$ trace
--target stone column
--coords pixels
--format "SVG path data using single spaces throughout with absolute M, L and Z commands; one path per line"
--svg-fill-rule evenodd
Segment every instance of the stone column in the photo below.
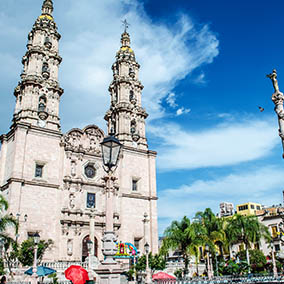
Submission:
M 115 241 L 116 243 L 117 239 L 114 233 L 114 229 L 113 223 L 114 225 L 113 217 L 114 213 L 113 202 L 113 197 L 115 190 L 114 183 L 116 179 L 112 174 L 113 173 L 107 173 L 109 174 L 102 179 L 105 181 L 105 186 L 104 190 L 106 197 L 106 209 L 105 207 L 106 215 L 106 229 L 104 233 L 103 240 L 103 253 L 105 257 L 104 264 L 116 264 L 115 260 L 113 258 L 117 251 Z
M 106 215 L 106 229 L 102 240 L 103 242 L 103 249 L 102 249 L 105 259 L 99 267 L 95 271 L 99 277 L 98 284 L 119 284 L 121 283 L 120 279 L 122 271 L 119 264 L 114 260 L 114 255 L 116 254 L 117 250 L 115 243 L 117 239 L 114 233 L 113 223 L 114 225 L 113 216 L 114 209 L 113 206 L 113 196 L 115 193 L 115 188 L 114 183 L 116 179 L 110 171 L 103 179 L 105 183 L 104 193 L 106 194 L 106 209 L 105 207 Z
M 279 133 L 282 143 L 283 151 L 284 153 L 284 109 L 283 105 L 284 97 L 283 93 L 279 91 L 279 88 L 277 78 L 277 73 L 275 69 L 274 69 L 271 74 L 268 74 L 267 77 L 271 79 L 274 89 L 275 92 L 274 92 L 272 96 L 272 100 L 275 105 L 275 107 L 274 109 L 278 117 Z M 283 159 L 284 158 L 284 154 L 282 154 Z
M 95 252 L 95 246 L 94 242 L 95 236 L 95 216 L 94 209 L 91 209 L 90 216 L 90 231 L 89 233 L 90 239 L 92 242 L 93 243 L 90 254 L 92 256 L 94 256 Z
M 275 259 L 274 250 L 274 246 L 273 241 L 271 245 L 272 260 L 273 270 L 273 274 L 274 278 L 277 278 L 278 276 L 277 268 Z

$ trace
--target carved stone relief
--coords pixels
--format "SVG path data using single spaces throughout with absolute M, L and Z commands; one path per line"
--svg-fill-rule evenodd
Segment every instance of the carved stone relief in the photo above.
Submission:
M 101 150 L 100 148 L 100 144 L 104 138 L 104 134 L 102 130 L 96 126 L 95 125 L 91 125 L 83 129 L 84 130 L 78 129 L 73 129 L 64 135 L 63 139 L 63 143 L 65 147 L 65 150 L 68 150 L 82 153 L 87 152 L 93 153 L 95 154 L 99 154 Z M 82 160 L 83 158 L 83 154 L 82 156 L 77 158 Z

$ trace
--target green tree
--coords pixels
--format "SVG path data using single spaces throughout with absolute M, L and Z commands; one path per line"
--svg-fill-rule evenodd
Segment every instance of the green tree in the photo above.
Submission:
M 152 275 L 155 271 L 160 270 L 164 270 L 166 266 L 166 262 L 164 256 L 163 256 L 160 254 L 152 255 L 151 251 L 148 256 L 149 265 L 149 269 L 150 267 Z M 146 255 L 144 255 L 139 258 L 135 267 L 136 270 L 139 271 L 145 271 L 146 269 Z
M 30 238 L 23 242 L 22 243 L 18 251 L 18 259 L 23 265 L 24 266 L 30 266 L 33 264 L 34 254 L 34 246 L 35 248 L 34 239 Z M 40 263 L 45 252 L 48 248 L 50 248 L 53 243 L 53 241 L 49 239 L 48 241 L 42 240 L 39 241 L 37 253 L 38 264 Z
M 203 232 L 201 227 L 199 223 L 191 223 L 189 219 L 185 215 L 181 221 L 173 221 L 170 226 L 166 229 L 164 233 L 164 237 L 161 250 L 161 253 L 167 253 L 170 249 L 175 250 L 179 250 L 184 260 L 184 274 L 186 275 L 188 273 L 188 269 L 190 257 L 191 253 L 192 254 L 196 255 L 196 261 L 199 262 L 199 247 L 202 243 L 201 234 Z
M 209 246 L 209 252 L 210 250 L 211 255 L 215 256 L 217 249 L 222 250 L 221 248 L 226 241 L 226 235 L 224 229 L 224 219 L 220 218 L 217 218 L 210 208 L 206 208 L 203 212 L 197 212 L 194 219 L 198 220 L 202 227 L 200 231 L 199 238 L 202 241 L 198 243 L 203 246 L 203 247 L 207 245 Z M 214 263 L 215 262 L 215 258 L 213 258 Z M 216 266 L 216 263 L 213 264 Z
M 181 280 L 182 278 L 183 271 L 180 269 L 178 269 L 174 271 L 174 274 L 178 280 Z
M 16 241 L 7 233 L 8 226 L 14 229 L 15 234 L 14 237 L 18 232 L 18 223 L 16 219 L 11 215 L 6 214 L 6 213 L 8 209 L 8 203 L 2 195 L 0 195 L 0 242 L 2 243 L 4 250 L 4 260 L 7 264 L 8 266 L 9 273 L 12 274 L 11 267 L 13 262 L 16 261 L 17 255 L 17 245 Z
M 227 260 L 229 261 L 224 261 L 220 262 L 218 268 L 220 276 L 221 275 L 233 275 L 235 276 L 247 273 L 248 269 L 248 265 L 247 265 L 246 261 L 241 261 L 237 262 L 231 259 Z
M 14 228 L 15 230 L 15 234 L 17 234 L 18 230 L 18 223 L 16 219 L 11 215 L 7 215 L 6 213 L 8 208 L 8 203 L 2 195 L 0 195 L 0 212 L 1 216 L 0 223 L 0 238 L 3 244 L 11 239 L 7 233 L 6 231 L 9 226 Z
M 246 216 L 235 214 L 230 220 L 228 227 L 231 233 L 231 237 L 234 242 L 239 242 L 244 243 L 245 247 L 246 254 L 246 258 L 249 268 L 250 273 L 250 264 L 249 249 L 253 243 L 256 243 L 260 241 L 261 237 L 264 237 L 268 242 L 271 238 L 271 237 L 267 227 L 260 223 L 256 216 Z
M 198 267 L 201 256 L 201 254 L 200 247 L 203 246 L 204 242 L 203 236 L 205 232 L 205 230 L 201 223 L 199 222 L 193 222 L 189 228 L 187 229 L 192 238 L 192 241 L 190 245 L 189 246 L 189 253 L 194 256 L 196 268 L 196 274 L 199 275 L 199 272 Z
M 249 250 L 250 264 L 251 268 L 251 272 L 256 273 L 263 271 L 264 271 L 267 261 L 265 256 L 261 250 L 256 249 L 254 250 Z M 242 251 L 238 253 L 240 260 L 245 260 L 246 258 L 246 251 Z
M 212 254 L 215 253 L 215 246 L 217 242 L 224 242 L 225 238 L 225 233 L 223 227 L 223 219 L 221 218 L 217 218 L 210 208 L 206 208 L 203 212 L 197 212 L 195 216 L 196 219 L 199 219 L 204 228 L 202 238 L 204 243 L 208 244 L 210 248 Z

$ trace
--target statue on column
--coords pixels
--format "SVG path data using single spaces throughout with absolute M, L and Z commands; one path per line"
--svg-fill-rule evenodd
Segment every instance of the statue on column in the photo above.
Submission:
M 279 88 L 277 78 L 277 73 L 276 69 L 273 69 L 272 73 L 265 76 L 271 79 L 275 92 L 275 93 L 279 93 Z
M 274 92 L 272 96 L 272 100 L 275 105 L 275 107 L 274 109 L 278 117 L 279 129 L 279 135 L 281 139 L 282 143 L 283 150 L 284 152 L 284 106 L 283 108 L 284 94 L 279 91 L 279 87 L 277 79 L 277 74 L 276 69 L 273 69 L 272 73 L 265 76 L 271 79 L 274 88 Z M 282 156 L 284 159 L 284 154 Z

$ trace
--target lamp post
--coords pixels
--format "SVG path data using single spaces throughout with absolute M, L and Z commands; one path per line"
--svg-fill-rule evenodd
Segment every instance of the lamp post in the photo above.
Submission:
M 117 178 L 113 175 L 116 168 L 119 157 L 119 155 L 122 145 L 114 136 L 110 135 L 111 136 L 106 137 L 101 144 L 102 150 L 102 154 L 104 169 L 107 174 L 103 179 L 105 183 L 104 192 L 106 195 L 106 208 L 105 206 L 106 214 L 106 229 L 102 240 L 103 242 L 103 253 L 105 257 L 103 264 L 117 264 L 113 258 L 117 251 L 115 241 L 116 243 L 116 237 L 114 233 L 113 223 L 113 215 L 114 211 L 113 204 L 113 196 L 115 193 L 115 187 L 114 183 Z
M 87 243 L 88 253 L 88 264 L 89 276 L 90 280 L 92 278 L 91 263 L 91 254 L 93 246 L 93 241 L 92 243 L 91 239 L 88 239 L 86 243 Z
M 216 251 L 215 255 L 216 269 L 216 276 L 218 277 L 219 276 L 218 265 L 218 254 Z
M 210 258 L 209 251 L 209 247 L 206 243 L 205 249 L 207 254 L 207 269 L 208 279 L 211 280 L 212 276 L 211 271 Z
M 271 243 L 271 249 L 272 259 L 273 271 L 273 275 L 275 279 L 277 276 L 278 276 L 276 263 L 275 259 L 274 250 L 274 245 L 272 240 Z
M 146 242 L 144 246 L 145 251 L 146 255 L 146 282 L 144 283 L 148 284 L 151 283 L 151 276 L 149 266 L 149 251 L 150 247 L 148 243 Z
M 145 249 L 145 245 L 147 241 L 148 237 L 148 228 L 147 223 L 149 222 L 148 215 L 145 211 L 144 215 L 144 219 L 142 220 L 144 227 L 143 225 L 144 233 L 144 247 Z
M 34 259 L 32 272 L 33 272 L 32 276 L 35 280 L 37 277 L 37 255 L 38 245 L 40 240 L 40 236 L 38 232 L 36 232 L 35 234 L 34 232 L 33 238 L 35 246 L 34 247 Z

